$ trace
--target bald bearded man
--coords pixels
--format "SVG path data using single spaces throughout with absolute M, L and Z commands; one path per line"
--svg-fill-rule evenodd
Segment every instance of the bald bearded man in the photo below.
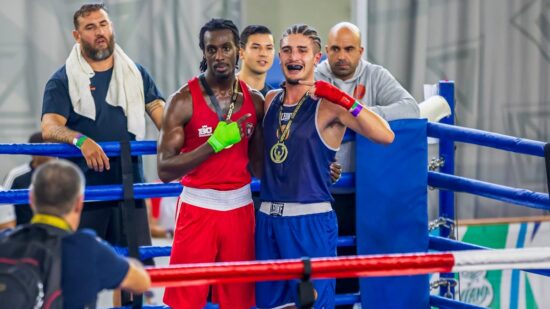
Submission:
M 332 27 L 328 35 L 328 41 L 325 47 L 328 57 L 315 69 L 315 79 L 327 81 L 360 101 L 372 111 L 379 115 L 387 121 L 406 118 L 419 118 L 419 109 L 416 101 L 399 83 L 388 70 L 381 66 L 370 63 L 361 58 L 364 51 L 361 40 L 361 34 L 358 27 L 348 22 L 341 22 Z M 335 200 L 332 205 L 337 215 L 340 235 L 355 235 L 355 193 L 353 189 L 337 189 L 333 188 L 331 192 Z M 343 172 L 355 172 L 355 159 L 354 142 L 348 142 L 342 144 L 336 155 L 337 160 L 342 166 Z M 357 292 L 358 288 L 357 279 L 345 279 L 337 282 L 336 293 Z M 355 248 L 338 248 L 338 255 L 349 255 L 356 254 Z
M 315 79 L 330 82 L 370 107 L 370 109 L 388 121 L 398 119 L 419 117 L 419 109 L 415 100 L 386 69 L 381 66 L 370 63 L 361 58 L 364 51 L 362 44 L 360 31 L 357 26 L 348 22 L 341 22 L 332 27 L 328 36 L 328 42 L 325 47 L 328 58 L 317 67 L 315 73 Z

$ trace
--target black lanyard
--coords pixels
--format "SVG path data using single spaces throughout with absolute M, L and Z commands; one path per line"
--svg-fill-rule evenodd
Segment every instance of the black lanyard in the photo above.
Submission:
M 216 112 L 220 121 L 229 121 L 232 115 L 238 95 L 238 80 L 236 79 L 233 87 L 233 91 L 227 115 L 225 119 L 224 118 L 223 112 L 217 99 L 214 94 L 212 90 L 209 86 L 205 78 L 204 74 L 200 74 L 199 79 L 208 96 Z

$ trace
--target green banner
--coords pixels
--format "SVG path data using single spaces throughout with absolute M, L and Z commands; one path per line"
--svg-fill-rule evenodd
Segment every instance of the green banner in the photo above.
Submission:
M 532 274 L 517 270 L 507 270 L 503 271 L 492 271 L 464 272 L 459 274 L 459 289 L 460 300 L 469 303 L 492 308 L 528 309 L 533 308 L 550 308 L 550 277 Z M 462 227 L 458 228 L 459 240 L 496 249 L 508 248 L 550 247 L 550 222 L 532 222 L 528 223 L 498 224 Z

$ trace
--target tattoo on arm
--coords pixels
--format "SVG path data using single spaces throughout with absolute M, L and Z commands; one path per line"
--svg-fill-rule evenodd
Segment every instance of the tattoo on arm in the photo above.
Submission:
M 152 115 L 153 112 L 158 109 L 164 107 L 164 102 L 161 100 L 158 99 L 145 105 L 146 110 L 149 115 Z
M 43 116 L 41 124 L 41 128 L 42 134 L 45 140 L 51 142 L 60 142 L 72 144 L 73 139 L 76 137 L 79 132 L 70 129 L 66 126 L 67 120 L 64 116 L 48 113 Z
M 49 138 L 51 140 L 59 142 L 72 143 L 72 141 L 77 132 L 71 130 L 64 126 L 58 126 L 54 128 L 53 129 Z

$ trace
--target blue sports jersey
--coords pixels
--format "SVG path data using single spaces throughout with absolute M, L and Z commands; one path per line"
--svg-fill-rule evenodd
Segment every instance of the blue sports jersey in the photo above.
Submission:
M 291 126 L 289 136 L 284 143 L 288 151 L 286 159 L 281 163 L 275 163 L 271 158 L 271 149 L 278 141 L 277 132 L 280 122 L 285 126 L 296 106 L 283 106 L 282 112 L 280 108 L 283 103 L 283 92 L 279 92 L 273 100 L 264 118 L 263 124 L 264 130 L 264 160 L 261 193 L 261 201 L 310 203 L 325 202 L 333 200 L 329 189 L 331 185 L 329 165 L 333 162 L 337 149 L 331 149 L 322 140 L 316 127 L 316 117 L 319 100 L 313 100 L 310 96 L 305 100 L 296 114 Z
M 74 112 L 69 93 L 68 79 L 65 65 L 53 74 L 46 84 L 43 98 L 42 115 L 49 113 L 59 114 L 67 119 L 67 127 L 88 136 L 97 142 L 110 141 L 118 141 L 126 139 L 135 140 L 135 136 L 127 130 L 127 120 L 122 108 L 113 106 L 106 102 L 106 97 L 113 72 L 112 68 L 106 71 L 98 72 L 90 79 L 90 89 L 94 100 L 96 111 L 96 119 L 94 120 L 85 117 Z M 141 65 L 135 64 L 142 76 L 144 91 L 144 100 L 143 104 L 149 103 L 157 99 L 164 100 L 162 95 L 156 86 L 152 78 L 146 70 Z
M 90 79 L 90 89 L 94 100 L 96 111 L 96 119 L 92 120 L 76 113 L 72 105 L 69 94 L 68 77 L 64 65 L 59 70 L 55 72 L 46 84 L 43 99 L 42 114 L 51 113 L 60 115 L 67 119 L 66 125 L 69 129 L 74 130 L 88 136 L 97 142 L 135 140 L 135 136 L 127 130 L 127 119 L 122 108 L 113 106 L 106 102 L 106 97 L 113 72 L 112 68 L 106 71 L 98 72 Z M 85 160 L 81 157 L 75 158 L 68 158 L 80 167 L 85 174 L 87 185 L 95 185 L 118 184 L 122 183 L 122 176 L 120 172 L 120 162 L 119 157 L 110 157 L 111 169 L 100 173 L 88 168 Z M 157 99 L 165 100 L 149 74 L 142 66 L 136 63 L 136 66 L 142 75 L 144 91 L 144 104 L 149 103 Z M 141 166 L 141 157 L 132 157 L 135 182 L 143 182 L 144 178 Z
M 62 244 L 62 286 L 64 301 L 64 308 L 85 308 L 96 303 L 97 294 L 104 289 L 114 289 L 120 286 L 129 270 L 129 265 L 126 259 L 117 255 L 113 249 L 99 239 L 93 230 L 77 230 L 76 232 L 65 237 Z

